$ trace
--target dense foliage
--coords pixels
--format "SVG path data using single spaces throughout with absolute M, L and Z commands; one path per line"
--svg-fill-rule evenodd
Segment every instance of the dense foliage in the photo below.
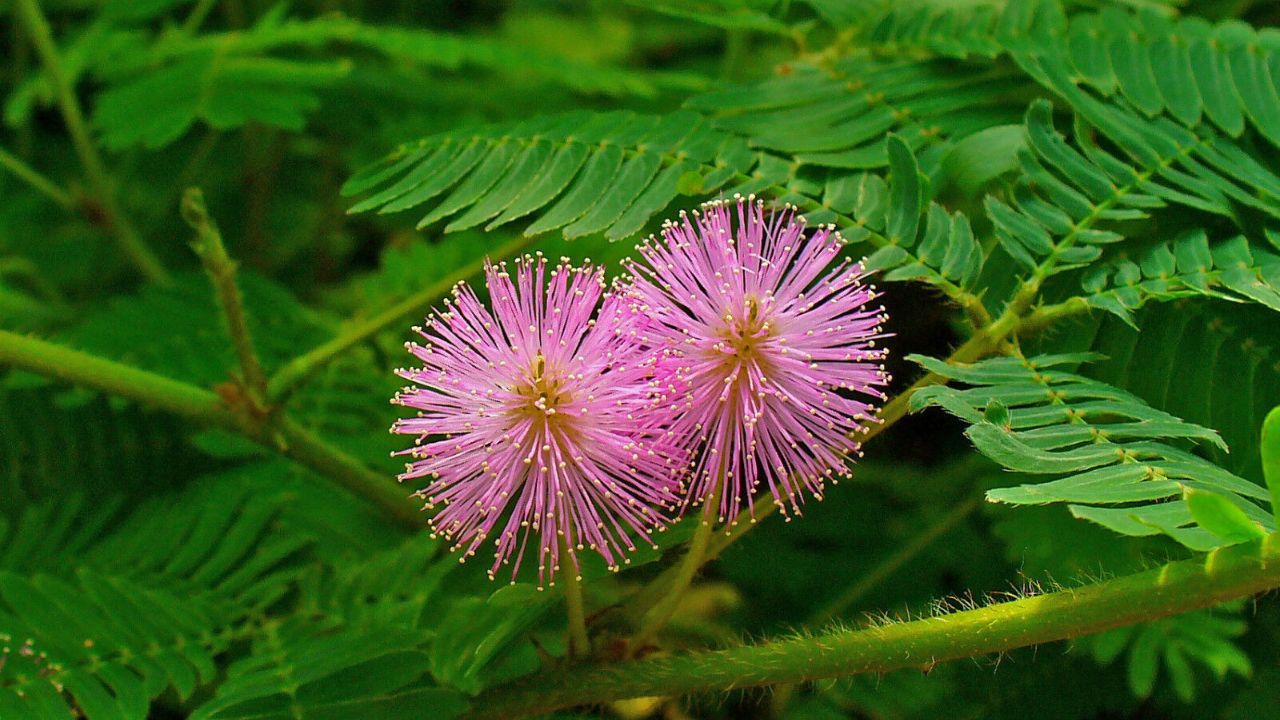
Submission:
M 1280 587 L 1276 525 L 1280 454 L 1280 402 L 1280 44 L 1276 7 L 1246 0 L 700 0 L 689 2 L 250 0 L 0 0 L 0 369 L 0 718 L 455 718 L 555 712 L 558 718 L 1263 718 L 1280 708 L 1280 606 L 1258 593 Z M 851 477 L 784 524 L 769 498 L 683 563 L 699 520 L 692 515 L 637 551 L 621 574 L 589 561 L 581 572 L 590 647 L 571 652 L 563 583 L 539 589 L 534 567 L 510 585 L 489 581 L 485 562 L 459 564 L 395 478 L 392 405 L 410 327 L 484 263 L 534 251 L 619 267 L 640 239 L 682 209 L 740 193 L 839 228 L 851 258 L 866 257 L 888 312 L 890 389 Z M 681 570 L 700 571 L 682 596 Z

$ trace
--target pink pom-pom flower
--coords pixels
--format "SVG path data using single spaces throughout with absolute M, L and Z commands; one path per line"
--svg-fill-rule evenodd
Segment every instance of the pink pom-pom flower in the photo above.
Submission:
M 602 268 L 549 263 L 540 255 L 516 260 L 514 266 L 486 264 L 485 273 L 492 309 L 487 308 L 468 285 L 458 284 L 444 311 L 434 313 L 418 331 L 426 341 L 405 346 L 423 365 L 397 372 L 415 385 L 397 394 L 392 402 L 418 411 L 416 416 L 396 421 L 391 432 L 417 436 L 415 446 L 395 454 L 412 458 L 399 480 L 431 479 L 417 494 L 436 513 L 430 520 L 434 532 L 452 541 L 464 561 L 496 532 L 496 552 L 490 576 L 509 563 L 513 583 L 526 552 L 536 553 L 539 583 L 561 571 L 580 572 L 578 552 L 589 547 L 615 571 L 640 539 L 665 525 L 664 510 L 679 505 L 679 478 L 688 461 L 664 425 L 669 413 L 658 402 L 653 375 L 654 356 L 634 339 L 635 308 L 606 289 Z
M 664 225 L 660 238 L 651 237 L 638 248 L 644 261 L 627 264 L 633 276 L 627 291 L 635 309 L 645 317 L 641 340 L 655 350 L 667 349 L 665 391 L 679 412 L 672 429 L 677 437 L 687 439 L 693 459 L 689 504 L 713 501 L 719 521 L 734 523 L 744 506 L 751 512 L 753 494 L 763 482 L 783 512 L 799 513 L 805 490 L 821 500 L 825 481 L 849 474 L 846 455 L 860 452 L 854 435 L 872 421 L 889 379 L 882 364 L 886 351 L 877 345 L 886 317 L 873 286 L 865 285 L 863 265 L 838 258 L 844 241 L 833 229 L 820 226 L 810 233 L 791 207 L 770 213 L 759 200 L 739 198 L 731 202 L 715 201 Z

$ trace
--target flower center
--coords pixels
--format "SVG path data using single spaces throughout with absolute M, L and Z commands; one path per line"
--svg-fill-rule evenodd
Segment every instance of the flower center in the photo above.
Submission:
M 571 396 L 564 387 L 563 378 L 556 373 L 548 373 L 544 355 L 539 351 L 530 370 L 530 381 L 515 388 L 515 392 L 524 400 L 516 410 L 517 414 L 529 416 L 549 422 L 557 415 L 557 408 L 571 401 Z
M 754 295 L 747 295 L 741 314 L 727 313 L 725 318 L 727 322 L 721 332 L 723 340 L 721 351 L 742 363 L 760 359 L 759 354 L 759 346 L 773 334 L 760 300 Z

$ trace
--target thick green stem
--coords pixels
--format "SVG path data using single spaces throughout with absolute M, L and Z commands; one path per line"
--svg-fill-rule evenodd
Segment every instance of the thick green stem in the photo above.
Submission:
M 144 243 L 117 203 L 113 182 L 93 141 L 70 79 L 66 72 L 48 23 L 36 0 L 14 0 L 15 9 L 41 60 L 55 93 L 60 110 L 88 181 L 95 194 L 104 223 L 116 237 L 121 248 L 147 279 L 160 284 L 170 283 L 169 273 Z
M 667 696 L 808 681 L 909 668 L 929 669 L 940 662 L 983 655 L 1085 635 L 1207 607 L 1280 587 L 1280 537 L 1270 535 L 1257 542 L 1213 551 L 1205 557 L 1169 564 L 1157 569 L 1107 581 L 937 617 L 727 649 L 543 673 L 481 695 L 472 702 L 471 720 L 524 717 L 577 706 L 645 696 Z
M 208 390 L 66 347 L 0 329 L 0 363 L 91 388 L 153 406 L 200 423 L 239 433 L 308 467 L 377 506 L 388 515 L 410 528 L 425 526 L 422 516 L 402 491 L 382 475 L 371 470 L 312 435 L 287 418 L 275 418 L 270 422 L 260 422 L 228 405 L 220 396 Z
M 133 400 L 206 424 L 239 429 L 239 423 L 235 414 L 211 391 L 146 371 L 134 368 L 56 344 L 0 329 L 0 365 L 8 365 Z
M 571 553 L 566 535 L 568 529 L 557 537 L 558 549 L 559 579 L 563 586 L 569 632 L 569 644 L 568 655 L 572 658 L 584 657 L 590 653 L 590 640 L 587 632 L 585 608 L 581 579 L 575 558 Z
M 190 244 L 202 263 L 213 284 L 240 367 L 245 386 L 260 406 L 266 401 L 267 379 L 254 348 L 243 305 L 243 300 L 235 278 L 237 265 L 226 252 L 219 229 L 208 213 L 202 193 L 198 188 L 188 188 L 184 195 L 181 206 L 182 217 L 196 232 L 196 239 Z
M 480 272 L 483 268 L 484 260 L 478 259 L 459 268 L 448 277 L 429 286 L 373 317 L 358 321 L 336 337 L 288 363 L 272 376 L 268 384 L 268 399 L 276 404 L 287 398 L 292 391 L 314 373 L 345 351 L 384 330 L 420 316 L 459 282 Z M 532 242 L 532 238 L 521 236 L 498 248 L 495 257 L 506 257 L 519 251 Z
M 4 168 L 58 205 L 65 210 L 70 211 L 75 210 L 75 201 L 70 193 L 20 159 L 3 149 L 0 149 L 0 167 Z

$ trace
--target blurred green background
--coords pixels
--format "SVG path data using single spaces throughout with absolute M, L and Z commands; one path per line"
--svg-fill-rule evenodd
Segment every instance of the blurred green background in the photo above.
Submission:
M 402 143 L 444 131 L 571 110 L 670 113 L 709 88 L 785 75 L 841 36 L 840 17 L 885 10 L 891 3 L 790 3 L 475 1 L 46 0 L 40 4 L 61 60 L 54 74 L 13 1 L 0 2 L 0 150 L 0 328 L 33 334 L 220 393 L 234 392 L 235 354 L 178 206 L 186 187 L 200 187 L 234 260 L 256 346 L 268 373 L 422 290 L 467 277 L 480 256 L 516 246 L 611 263 L 628 254 L 635 238 L 611 241 L 598 231 L 568 241 L 555 232 L 522 241 L 522 224 L 444 234 L 442 222 L 414 230 L 424 211 L 349 215 L 343 182 Z M 405 531 L 310 470 L 225 431 L 205 428 L 135 403 L 14 370 L 0 381 L 0 647 L 0 719 L 29 700 L 36 716 L 265 718 L 446 717 L 458 697 L 531 671 L 564 649 L 558 604 L 522 585 L 495 593 L 478 564 L 459 565 L 423 532 Z M 801 627 L 905 617 L 1124 573 L 1188 554 L 1163 539 L 1122 538 L 1071 517 L 1064 507 L 1012 508 L 978 502 L 985 489 L 1018 482 L 971 450 L 959 423 L 932 411 L 908 418 L 871 444 L 854 477 L 794 522 L 768 521 L 706 571 L 671 626 L 672 649 L 788 634 Z M 1096 637 L 915 671 L 794 687 L 625 703 L 562 717 L 823 719 L 830 718 L 1165 718 L 1247 720 L 1280 716 L 1280 610 L 1267 603 L 1240 603 Z M 310 434 L 392 480 L 391 396 L 411 318 L 344 352 L 300 386 L 288 404 L 290 416 Z M 906 352 L 943 356 L 960 340 L 954 311 L 925 285 L 894 283 L 888 293 L 896 390 L 917 374 Z M 1168 344 L 1224 328 L 1246 349 L 1274 344 L 1275 322 L 1263 311 L 1215 302 L 1144 310 L 1143 328 L 1178 326 Z M 978 207 L 981 189 L 1001 172 L 983 152 L 942 162 L 951 140 L 923 150 L 923 165 L 957 207 Z M 1133 345 L 1138 332 L 1101 315 L 1037 341 L 1050 351 L 1095 336 Z M 661 568 L 651 553 L 622 576 L 587 578 L 595 607 L 603 608 Z M 1272 3 L 1213 0 L 1177 10 L 1268 25 L 1280 17 Z M 170 277 L 145 279 L 119 243 L 122 233 L 139 238 Z M 984 119 L 1019 122 L 1031 90 L 1006 92 Z M 84 113 L 81 133 L 67 131 L 65 88 Z M 690 191 L 646 223 L 707 198 Z M 1179 391 L 1138 387 L 1128 387 L 1149 400 Z M 1119 379 L 1128 369 L 1103 363 L 1100 374 Z

